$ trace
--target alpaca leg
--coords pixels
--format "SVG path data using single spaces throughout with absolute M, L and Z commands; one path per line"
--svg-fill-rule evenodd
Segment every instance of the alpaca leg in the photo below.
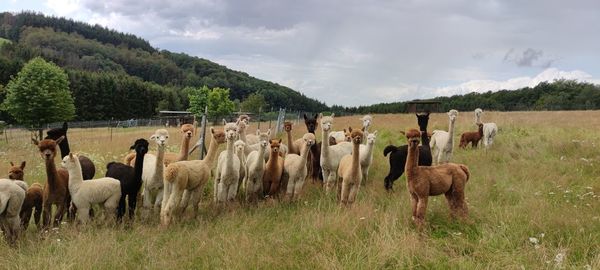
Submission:
M 304 178 L 300 178 L 295 182 L 294 187 L 292 200 L 297 200 L 300 198 L 304 184 Z
M 321 170 L 322 176 L 324 180 L 325 187 L 325 191 L 328 192 L 330 191 L 332 187 L 332 183 L 329 183 L 329 178 L 330 170 L 325 168 L 321 167 Z
M 42 205 L 37 205 L 35 206 L 34 217 L 34 221 L 38 230 L 40 229 L 40 219 L 42 212 Z
M 418 197 L 417 210 L 415 223 L 420 227 L 424 225 L 424 222 L 426 211 L 428 200 L 428 196 Z
M 348 182 L 347 181 L 343 181 L 341 185 L 341 194 L 340 199 L 342 204 L 345 205 L 348 203 L 348 199 L 350 190 L 350 186 Z
M 180 203 L 180 207 L 182 212 L 185 212 L 188 206 L 189 206 L 190 196 L 191 198 L 191 194 L 187 189 L 183 191 L 182 200 Z
M 219 190 L 219 185 L 220 181 L 219 174 L 220 174 L 219 172 L 216 178 L 215 176 L 214 182 L 213 195 L 213 200 L 215 203 L 219 201 L 218 200 L 219 194 L 218 196 Z
M 88 222 L 89 218 L 89 205 L 85 207 L 82 206 L 78 207 L 77 212 L 77 219 L 78 219 L 80 223 L 85 224 Z
M 153 205 L 152 201 L 153 197 L 151 193 L 145 186 L 142 192 L 142 211 L 141 215 L 143 219 L 145 219 L 149 218 Z
M 296 184 L 296 182 L 294 181 L 296 177 L 295 175 L 290 175 L 286 189 L 285 196 L 286 199 L 291 201 L 293 199 L 294 195 L 295 192 L 294 192 Z
M 356 183 L 351 185 L 350 192 L 348 198 L 348 204 L 350 204 L 354 203 L 355 200 L 358 193 L 359 187 L 360 187 L 360 183 Z
M 161 209 L 161 225 L 164 227 L 169 226 L 172 220 L 174 211 L 177 209 L 178 205 L 181 201 L 182 194 L 183 192 L 182 188 L 181 188 L 176 185 L 172 184 L 173 185 L 171 189 L 170 196 L 168 197 L 165 196 L 163 200 L 166 200 Z M 165 190 L 166 192 L 166 187 Z
M 416 221 L 417 215 L 417 210 L 418 200 L 418 196 L 415 195 L 417 194 L 410 193 L 411 197 L 412 215 L 413 222 L 415 219 Z
M 215 195 L 216 195 L 214 200 L 218 203 L 223 202 L 225 201 L 227 196 L 227 192 L 225 184 L 223 182 L 219 182 L 216 186 L 217 191 Z
M 135 218 L 135 211 L 137 203 L 137 192 L 134 193 L 129 195 L 128 197 L 129 219 L 132 220 Z
M 45 203 L 43 207 L 43 216 L 42 214 L 43 221 L 43 225 L 44 229 L 46 229 L 50 226 L 51 222 L 52 206 L 52 204 L 46 203 Z
M 189 191 L 190 196 L 189 194 L 190 199 L 188 202 L 188 207 L 191 207 L 192 209 L 192 217 L 195 217 L 197 214 L 198 213 L 199 205 L 202 193 L 202 187 L 196 187 L 196 189 Z
M 33 207 L 30 207 L 32 208 L 25 209 L 20 213 L 21 225 L 24 230 L 27 230 L 28 227 L 30 222 L 31 214 L 32 216 Z
M 335 188 L 337 180 L 337 176 L 336 172 L 332 170 L 328 170 L 328 177 L 326 178 L 324 178 L 326 182 L 326 192 L 329 192 Z
M 16 242 L 21 231 L 21 224 L 19 214 L 12 216 L 6 216 L 6 223 L 3 229 L 5 229 L 5 234 L 6 240 L 10 245 L 14 245 Z
M 229 187 L 229 190 L 227 200 L 230 201 L 234 201 L 237 195 L 238 185 L 239 182 L 238 181 L 234 181 Z
M 120 221 L 121 221 L 126 211 L 126 196 L 122 196 L 119 201 L 117 209 L 117 220 Z
M 54 222 L 53 226 L 56 227 L 58 227 L 59 226 L 61 222 L 65 212 L 67 209 L 69 204 L 59 204 L 57 208 L 57 210 L 54 217 Z
M 154 210 L 157 211 L 161 208 L 161 205 L 163 205 L 163 199 L 164 195 L 163 192 L 163 188 L 159 188 L 157 192 L 155 201 L 154 206 Z
M 270 189 L 269 194 L 271 194 L 273 196 L 277 197 L 279 193 L 279 187 L 280 181 L 273 181 L 270 186 Z

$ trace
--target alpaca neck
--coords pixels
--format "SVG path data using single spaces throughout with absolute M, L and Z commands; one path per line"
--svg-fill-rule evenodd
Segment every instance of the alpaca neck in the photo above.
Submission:
M 286 131 L 287 134 L 288 148 L 290 151 L 290 152 L 297 152 L 295 151 L 291 151 L 292 150 L 296 150 L 292 148 L 294 148 L 294 146 L 293 141 L 291 133 L 291 131 Z
M 321 151 L 321 155 L 325 157 L 328 157 L 329 155 L 329 148 L 328 150 L 330 144 L 329 143 L 329 130 L 325 131 L 326 130 L 321 130 L 323 131 L 322 134 Z
M 357 175 L 360 168 L 360 155 L 359 151 L 360 147 L 360 144 L 356 143 L 353 143 L 352 160 L 352 164 L 351 169 L 352 175 Z
M 210 168 L 212 168 L 212 164 L 213 164 L 217 155 L 218 145 L 219 145 L 215 138 L 213 137 L 209 146 L 209 148 L 207 154 L 203 160 L 205 160 L 205 161 Z
M 53 159 L 47 160 L 45 160 L 45 164 L 47 177 L 48 185 L 51 187 L 55 186 L 58 180 L 59 176 L 55 165 L 54 158 Z
M 261 145 L 259 145 L 259 147 L 257 157 L 254 163 L 253 165 L 252 163 L 253 169 L 252 167 L 253 171 L 262 171 L 264 168 L 264 157 L 263 159 L 265 153 L 266 147 L 264 147 Z
M 68 155 L 69 155 L 70 151 L 70 149 L 67 137 L 64 134 L 64 139 L 58 144 L 61 154 L 61 158 L 63 158 Z
M 77 190 L 83 181 L 83 179 L 81 165 L 78 159 L 73 159 L 72 161 L 74 162 L 74 166 L 69 168 L 68 170 L 69 174 L 69 180 L 68 185 L 70 190 Z
M 191 138 L 184 134 L 182 141 L 182 142 L 179 155 L 178 154 L 177 160 L 180 161 L 187 160 L 189 155 L 189 145 Z
M 371 143 L 368 142 L 367 144 L 366 151 L 366 156 L 368 157 L 372 156 L 373 148 L 374 150 L 374 146 L 375 142 Z
M 409 141 L 408 148 L 408 152 L 407 159 L 405 165 L 405 169 L 407 177 L 406 177 L 408 181 L 411 181 L 417 170 L 418 166 L 419 153 L 418 146 L 413 146 Z
M 277 164 L 279 158 L 279 154 L 272 151 L 267 162 L 268 165 L 273 166 Z
M 164 157 L 166 145 L 158 145 L 158 149 L 156 161 L 155 166 L 155 176 L 160 177 L 162 177 L 164 169 Z M 137 164 L 137 159 L 136 162 Z
M 450 121 L 449 125 L 448 136 L 448 141 L 446 145 L 447 150 L 448 149 L 452 149 L 453 145 L 453 141 L 454 125 L 454 121 Z
M 242 142 L 247 143 L 246 138 L 245 128 L 242 128 L 238 130 L 238 132 L 239 140 L 244 141 Z
M 236 152 L 238 153 L 236 154 L 239 160 L 240 160 L 240 164 L 245 164 L 245 154 L 243 149 Z
M 479 127 L 478 132 L 480 138 L 483 137 L 483 125 Z
M 141 180 L 143 169 L 143 165 L 145 153 L 136 153 L 136 157 L 134 165 L 134 179 L 141 182 Z
M 474 115 L 476 116 L 476 122 L 475 120 L 476 124 L 482 123 L 481 122 L 481 115 L 479 114 Z
M 226 164 L 227 168 L 229 168 L 233 167 L 234 145 L 234 139 L 227 139 L 226 152 Z
M 309 152 L 311 148 L 310 146 L 305 144 L 302 148 L 301 151 L 300 155 L 301 159 L 301 168 L 306 166 L 308 156 L 308 152 Z
M 427 133 L 427 128 L 425 125 L 424 127 L 420 127 L 421 135 L 422 146 L 430 147 L 429 146 L 430 140 Z

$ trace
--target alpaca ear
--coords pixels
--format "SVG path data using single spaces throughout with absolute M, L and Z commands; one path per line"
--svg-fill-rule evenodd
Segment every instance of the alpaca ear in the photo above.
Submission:
M 155 135 L 157 134 L 154 134 L 150 136 L 150 140 L 155 140 L 157 136 Z M 212 126 L 211 128 L 211 133 L 212 131 Z
M 343 129 L 343 132 L 346 133 L 347 132 L 346 129 Z
M 65 136 L 64 135 L 60 137 L 56 140 L 56 143 L 59 144 L 64 140 Z
M 39 143 L 39 141 L 34 138 L 31 138 L 33 144 L 37 146 Z
M 315 114 L 315 118 L 314 116 L 315 119 L 320 118 L 324 117 L 323 116 L 322 113 L 318 113 L 320 114 Z
M 212 126 L 210 129 L 211 134 L 214 134 L 214 129 Z
M 9 162 L 12 167 L 14 167 L 15 166 L 13 162 L 11 161 Z
M 349 132 L 352 132 L 352 128 L 350 126 L 348 129 Z
M 69 157 L 70 159 L 74 159 L 73 154 L 74 153 L 69 153 Z
M 227 123 L 226 119 L 223 118 L 223 125 L 226 125 Z
M 308 120 L 306 113 L 304 113 L 303 116 L 304 119 L 307 120 Z
M 20 166 L 21 169 L 23 170 L 24 169 L 26 165 L 26 161 L 23 161 Z
M 377 136 L 378 131 L 377 130 L 372 133 L 374 136 Z
M 68 124 L 69 123 L 65 122 L 64 121 L 63 126 L 62 128 L 66 131 L 68 128 Z
M 278 143 L 281 143 L 282 141 L 281 137 L 280 139 L 279 137 Z
M 259 136 L 260 135 L 260 131 L 258 128 L 256 131 L 256 135 Z
M 329 116 L 333 118 L 334 118 L 335 114 L 336 113 L 333 113 Z
M 268 137 L 270 137 L 271 133 L 271 129 L 268 129 L 267 134 Z

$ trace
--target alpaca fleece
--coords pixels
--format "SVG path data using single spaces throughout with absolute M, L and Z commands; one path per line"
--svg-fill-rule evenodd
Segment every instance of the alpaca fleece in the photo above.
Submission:
M 340 189 L 340 200 L 343 205 L 351 204 L 355 201 L 362 179 L 362 175 L 360 163 L 360 148 L 363 136 L 363 132 L 359 130 L 354 130 L 351 135 L 352 141 L 352 155 L 346 155 L 341 159 L 337 173 L 341 182 Z
M 10 244 L 14 244 L 19 236 L 21 230 L 20 211 L 25 198 L 26 191 L 22 186 L 18 185 L 11 179 L 0 179 L 0 226 L 4 231 L 6 241 Z
M 472 132 L 464 132 L 461 136 L 459 146 L 461 148 L 465 149 L 470 142 L 472 146 L 472 148 L 477 148 L 479 141 L 482 139 L 483 135 L 483 125 L 482 123 L 478 123 L 478 131 Z
M 58 145 L 61 152 L 61 159 L 68 155 L 70 152 L 70 148 L 67 136 L 68 127 L 68 123 L 64 122 L 62 127 L 48 130 L 45 139 L 49 139 L 56 140 L 62 136 L 64 138 Z M 91 160 L 87 157 L 83 155 L 79 155 L 80 162 L 82 167 L 82 171 L 84 180 L 93 179 L 95 172 L 95 166 Z
M 282 182 L 287 182 L 286 195 L 287 199 L 292 200 L 296 200 L 300 197 L 306 176 L 307 176 L 307 163 L 308 155 L 311 146 L 315 144 L 316 139 L 313 133 L 305 133 L 301 139 L 304 141 L 304 145 L 302 146 L 300 155 L 296 154 L 287 154 L 284 161 L 284 170 L 282 178 Z

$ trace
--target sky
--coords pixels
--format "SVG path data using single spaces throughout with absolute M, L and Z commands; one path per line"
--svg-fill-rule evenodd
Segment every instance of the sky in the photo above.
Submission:
M 552 81 L 559 78 L 572 79 L 600 84 L 600 0 L 545 0 L 515 1 L 385 0 L 380 1 L 358 0 L 265 0 L 261 1 L 203 0 L 174 1 L 158 0 L 141 1 L 137 0 L 0 0 L 0 11 L 31 10 L 100 25 L 142 37 L 158 48 L 205 58 L 256 77 L 284 85 L 331 105 L 355 106 L 459 94 L 531 87 L 542 81 Z

